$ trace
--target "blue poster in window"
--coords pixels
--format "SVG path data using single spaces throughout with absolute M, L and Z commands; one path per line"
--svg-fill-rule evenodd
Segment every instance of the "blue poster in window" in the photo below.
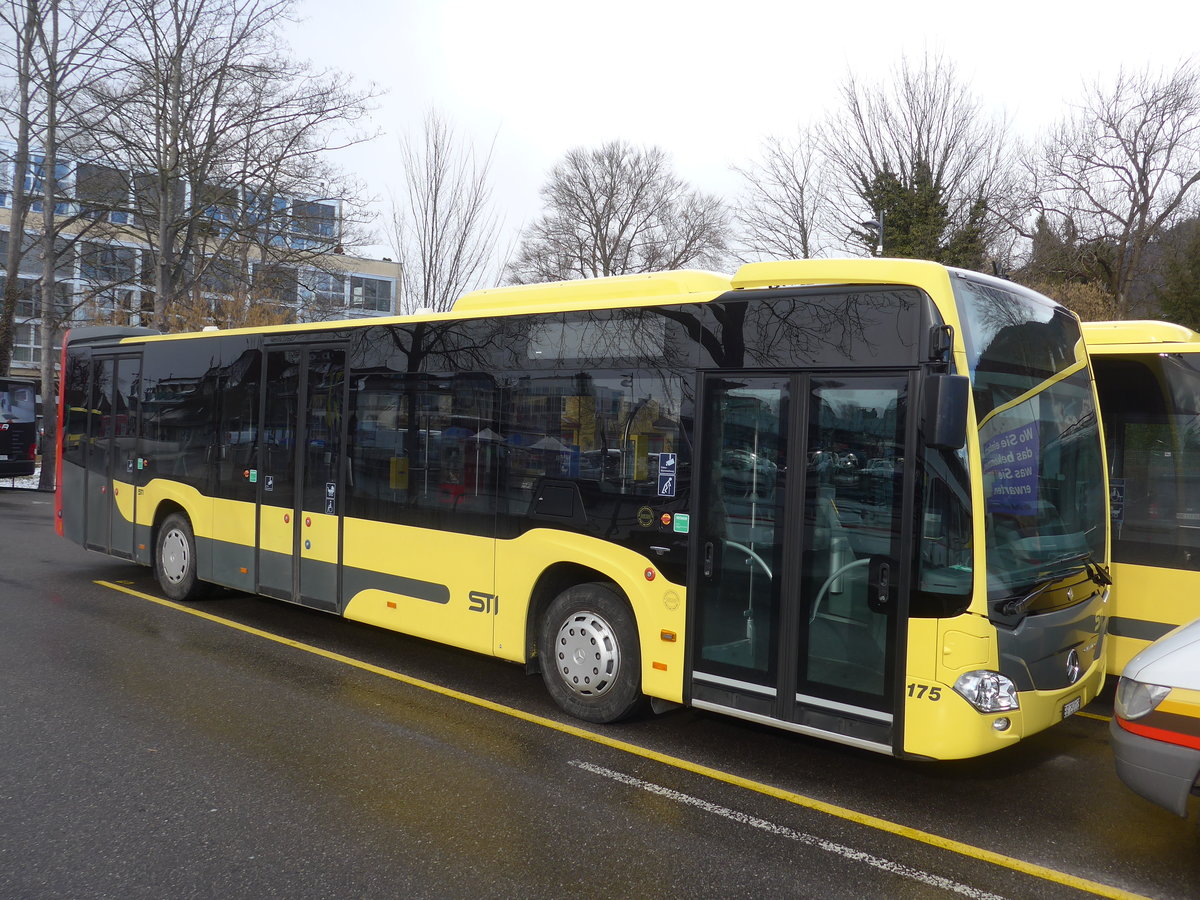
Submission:
M 1037 514 L 1040 455 L 1039 421 L 1034 421 L 1010 430 L 997 433 L 988 438 L 983 445 L 984 481 L 987 497 L 987 513 L 1029 516 Z
M 676 453 L 658 453 L 658 496 L 673 498 L 676 494 L 677 458 Z

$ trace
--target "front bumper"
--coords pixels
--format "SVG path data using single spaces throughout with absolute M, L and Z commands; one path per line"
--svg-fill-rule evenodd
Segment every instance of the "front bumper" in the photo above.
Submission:
M 1117 774 L 1128 787 L 1143 797 L 1183 817 L 1187 816 L 1188 799 L 1200 773 L 1200 751 L 1134 734 L 1121 728 L 1115 717 L 1110 723 L 1110 736 L 1116 762 Z

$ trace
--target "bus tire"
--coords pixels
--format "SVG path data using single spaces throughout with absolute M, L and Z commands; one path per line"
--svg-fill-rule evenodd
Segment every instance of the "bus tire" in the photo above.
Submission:
M 199 599 L 206 593 L 207 585 L 198 579 L 196 544 L 193 530 L 187 517 L 180 513 L 172 513 L 164 519 L 158 530 L 155 553 L 155 574 L 163 592 L 173 601 L 184 602 Z
M 578 718 L 595 723 L 615 722 L 629 716 L 641 703 L 639 642 L 633 616 L 625 600 L 612 585 L 600 583 L 585 583 L 568 588 L 552 602 L 542 620 L 539 635 L 539 651 L 542 675 L 552 699 L 566 712 Z

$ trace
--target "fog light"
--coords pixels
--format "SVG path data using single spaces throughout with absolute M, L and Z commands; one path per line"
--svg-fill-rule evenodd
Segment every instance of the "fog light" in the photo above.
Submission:
M 1008 730 L 1011 725 L 1010 719 L 1006 717 L 999 717 L 992 722 L 992 728 L 998 732 L 1002 732 Z
M 1015 684 L 1007 677 L 999 673 L 986 670 L 978 670 L 962 674 L 956 681 L 953 689 L 982 713 L 1000 712 L 1018 709 L 1019 705 Z

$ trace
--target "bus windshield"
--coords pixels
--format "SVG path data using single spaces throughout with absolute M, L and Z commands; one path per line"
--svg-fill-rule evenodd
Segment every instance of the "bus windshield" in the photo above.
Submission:
M 1106 521 L 1101 439 L 1087 362 L 1077 321 L 1067 310 L 1012 285 L 1003 287 L 964 277 L 952 278 L 962 321 L 979 428 L 987 528 L 987 561 L 989 600 L 1028 593 L 1045 584 L 1105 563 Z M 1048 592 L 1027 608 L 1041 608 L 1064 595 Z

